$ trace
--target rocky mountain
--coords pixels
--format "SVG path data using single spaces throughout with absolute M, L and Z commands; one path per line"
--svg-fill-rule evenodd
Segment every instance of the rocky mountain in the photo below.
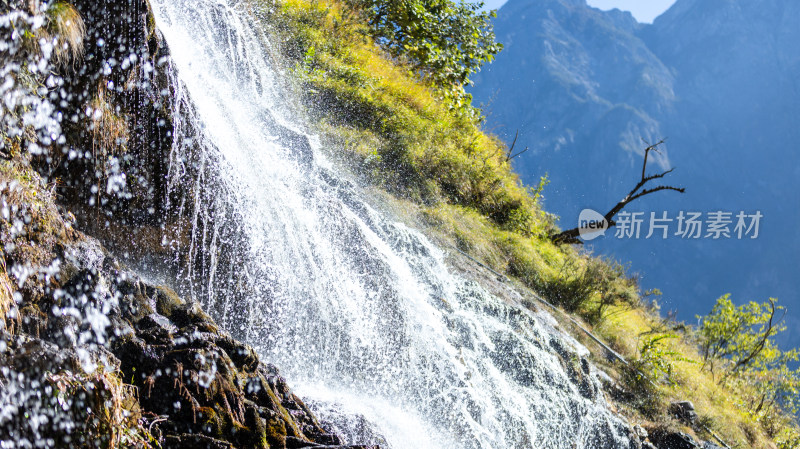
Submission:
M 717 297 L 730 291 L 738 302 L 776 297 L 789 308 L 790 339 L 793 344 L 800 342 L 795 308 L 800 302 L 795 279 L 800 235 L 793 223 L 799 219 L 797 195 L 799 168 L 791 161 L 799 146 L 800 92 L 795 74 L 800 67 L 797 28 L 790 25 L 800 17 L 800 5 L 778 0 L 704 2 L 697 0 L 679 0 L 651 25 L 637 23 L 630 14 L 616 10 L 605 12 L 589 7 L 584 0 L 510 1 L 499 11 L 494 30 L 506 49 L 478 76 L 472 92 L 477 102 L 485 105 L 488 127 L 510 143 L 519 131 L 516 149 L 531 148 L 513 161 L 526 183 L 534 184 L 547 172 L 551 182 L 545 191 L 547 208 L 560 216 L 562 228 L 574 227 L 580 209 L 593 208 L 604 213 L 633 187 L 641 171 L 643 143 L 668 138 L 650 172 L 677 167 L 664 181 L 687 188 L 685 195 L 662 191 L 628 207 L 646 214 L 640 239 L 615 239 L 612 233 L 591 242 L 594 249 L 632 262 L 632 270 L 642 273 L 644 286 L 661 288 L 666 309 L 678 309 L 680 318 L 692 320 L 695 314 L 706 314 Z M 645 239 L 651 210 L 675 219 L 681 210 L 708 213 L 717 211 L 730 212 L 732 238 L 711 238 L 685 239 L 675 235 L 677 221 L 670 222 L 670 237 Z M 758 238 L 738 238 L 733 232 L 740 210 L 749 215 L 761 212 Z

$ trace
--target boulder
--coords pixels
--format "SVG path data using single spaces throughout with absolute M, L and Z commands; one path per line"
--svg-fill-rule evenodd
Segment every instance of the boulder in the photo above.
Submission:
M 669 410 L 670 414 L 677 419 L 687 424 L 694 424 L 697 420 L 697 414 L 694 406 L 691 401 L 681 401 L 677 402 L 670 403 Z

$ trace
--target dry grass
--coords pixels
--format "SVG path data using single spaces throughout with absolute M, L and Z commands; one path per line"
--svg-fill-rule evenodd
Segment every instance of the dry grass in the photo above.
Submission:
M 90 123 L 89 128 L 92 137 L 93 151 L 95 157 L 105 158 L 109 156 L 118 156 L 126 152 L 130 134 L 127 118 L 117 111 L 110 100 L 106 80 L 100 79 L 95 94 L 89 104 Z
M 69 62 L 78 60 L 83 54 L 84 48 L 83 44 L 86 32 L 86 28 L 84 22 L 76 8 L 67 2 L 56 1 L 49 4 L 45 14 L 47 18 L 47 24 L 39 38 L 54 41 L 53 61 L 65 67 Z
M 4 255 L 0 255 L 0 328 L 4 328 L 8 329 L 9 325 L 8 321 L 8 314 L 15 305 L 14 300 L 12 283 L 7 272 L 7 268 Z
M 728 386 L 719 384 L 700 363 L 676 361 L 673 365 L 674 369 L 674 385 L 658 383 L 654 392 L 662 410 L 672 401 L 691 400 L 695 405 L 700 421 L 722 437 L 731 447 L 744 447 L 761 449 L 776 448 L 775 443 L 751 416 L 745 400 L 748 394 L 747 387 L 741 386 L 737 391 Z M 697 347 L 691 340 L 691 330 L 677 325 L 643 309 L 614 310 L 605 322 L 595 329 L 612 347 L 627 358 L 632 360 L 638 357 L 640 344 L 644 336 L 654 333 L 673 333 L 684 337 L 663 340 L 666 349 L 680 354 L 687 359 L 698 361 L 702 359 Z M 635 419 L 647 421 L 655 417 L 639 415 Z M 701 431 L 700 436 L 709 440 L 713 438 Z
M 52 62 L 60 66 L 65 67 L 81 58 L 84 51 L 84 40 L 86 36 L 86 29 L 85 24 L 77 9 L 69 3 L 62 1 L 56 1 L 48 3 L 43 3 L 39 1 L 30 1 L 27 8 L 29 13 L 33 15 L 43 14 L 45 21 L 44 25 L 33 30 L 29 30 L 23 33 L 24 45 L 27 51 L 33 54 L 43 54 L 42 44 L 53 45 L 49 57 Z
M 119 448 L 135 448 L 146 449 L 159 447 L 155 439 L 144 426 L 138 400 L 136 387 L 122 382 L 116 369 L 106 370 L 101 367 L 91 374 L 79 374 L 67 371 L 48 375 L 47 380 L 55 389 L 62 407 L 68 407 L 79 416 L 83 414 L 87 415 L 80 431 L 85 442 L 110 449 Z

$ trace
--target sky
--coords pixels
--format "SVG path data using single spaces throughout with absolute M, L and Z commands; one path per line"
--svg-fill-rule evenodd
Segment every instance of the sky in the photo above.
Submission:
M 615 8 L 623 10 L 630 11 L 639 22 L 646 23 L 652 23 L 653 20 L 675 2 L 675 0 L 587 0 L 588 5 L 604 10 L 609 10 Z M 484 0 L 487 9 L 496 9 L 501 7 L 507 0 Z

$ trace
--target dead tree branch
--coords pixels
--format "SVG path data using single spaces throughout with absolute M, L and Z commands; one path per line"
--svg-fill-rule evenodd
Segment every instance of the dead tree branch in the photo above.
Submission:
M 684 193 L 686 189 L 667 185 L 662 185 L 651 188 L 644 188 L 647 183 L 654 180 L 662 178 L 673 171 L 674 167 L 661 173 L 647 175 L 646 171 L 649 153 L 652 151 L 658 152 L 658 147 L 664 143 L 664 138 L 655 144 L 649 144 L 645 150 L 641 179 L 628 194 L 603 216 L 609 228 L 617 224 L 613 219 L 621 210 L 634 200 L 653 193 L 664 190 L 670 190 Z M 576 227 L 550 236 L 550 238 L 553 242 L 558 244 L 562 243 L 579 244 L 583 243 L 578 238 L 580 234 L 580 228 Z
M 513 151 L 518 138 L 519 133 L 518 129 L 515 134 L 515 137 L 512 143 L 512 144 L 506 154 L 506 162 L 508 162 L 517 157 L 523 154 L 529 150 L 529 147 L 525 147 L 525 149 L 515 154 Z

